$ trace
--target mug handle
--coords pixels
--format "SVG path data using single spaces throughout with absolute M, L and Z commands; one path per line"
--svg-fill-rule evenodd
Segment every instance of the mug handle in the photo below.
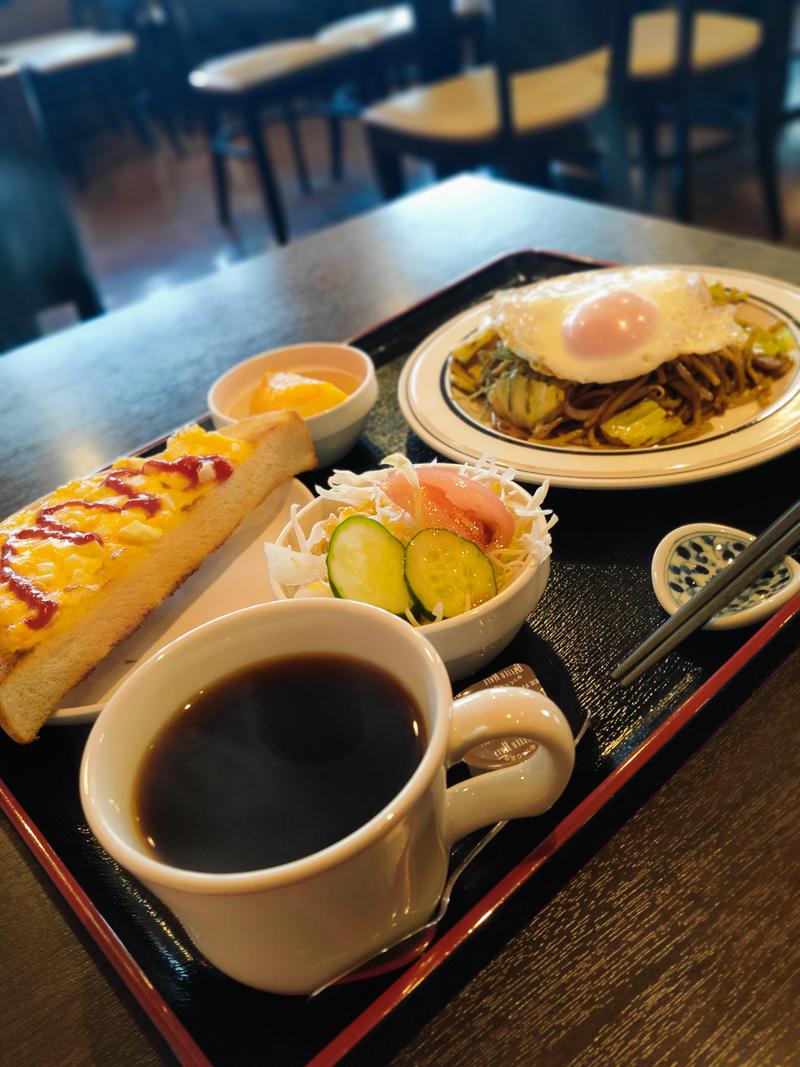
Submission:
M 575 747 L 571 728 L 557 705 L 543 694 L 518 687 L 502 687 L 482 691 L 454 701 L 448 744 L 448 767 L 460 761 L 467 752 L 487 741 L 512 737 L 524 737 L 537 743 L 537 749 L 525 760 L 517 764 L 484 773 L 449 788 L 446 793 L 445 839 L 447 847 L 476 829 L 495 822 L 538 815 L 549 809 L 561 795 L 572 773 L 575 756 Z

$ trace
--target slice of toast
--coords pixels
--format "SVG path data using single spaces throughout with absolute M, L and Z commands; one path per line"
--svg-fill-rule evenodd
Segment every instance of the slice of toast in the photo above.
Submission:
M 250 417 L 215 434 L 191 426 L 171 437 L 163 453 L 148 459 L 180 459 L 186 455 L 223 457 L 221 468 L 206 460 L 194 482 L 184 471 L 147 468 L 147 459 L 119 460 L 112 469 L 124 468 L 133 485 L 126 499 L 104 483 L 107 472 L 66 486 L 0 524 L 0 547 L 11 541 L 6 572 L 0 570 L 0 608 L 13 623 L 0 630 L 0 725 L 16 742 L 29 743 L 69 689 L 83 679 L 115 645 L 126 637 L 232 533 L 244 516 L 289 477 L 314 467 L 316 458 L 305 423 L 293 411 Z M 14 594 L 12 566 L 28 575 L 56 606 L 45 624 L 36 626 L 36 609 Z M 18 534 L 41 523 L 42 509 L 55 502 L 61 508 L 48 519 L 72 530 L 91 530 L 94 541 L 73 549 L 68 537 Z M 135 490 L 160 500 L 152 514 L 129 499 Z M 86 500 L 102 501 L 89 509 Z M 81 506 L 69 506 L 76 497 Z M 121 504 L 119 513 L 109 513 Z

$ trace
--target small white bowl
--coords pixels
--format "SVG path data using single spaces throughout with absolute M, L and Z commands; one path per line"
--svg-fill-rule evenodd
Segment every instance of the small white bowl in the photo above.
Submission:
M 715 574 L 729 564 L 744 547 L 754 540 L 754 535 L 735 528 L 715 523 L 693 523 L 674 529 L 664 537 L 655 550 L 651 568 L 651 579 L 659 603 L 670 615 L 685 603 Z M 712 630 L 730 629 L 757 623 L 770 615 L 790 599 L 800 587 L 800 565 L 787 555 L 768 569 L 704 625 L 703 629 Z
M 319 467 L 329 466 L 341 458 L 354 446 L 377 399 L 378 387 L 374 366 L 369 356 L 358 348 L 336 343 L 308 343 L 288 346 L 267 351 L 237 364 L 217 379 L 209 390 L 207 402 L 215 427 L 220 429 L 250 415 L 250 395 L 268 371 L 288 371 L 325 377 L 326 371 L 343 372 L 357 379 L 359 384 L 346 400 L 325 412 L 304 419 L 316 451 Z
M 423 625 L 419 630 L 429 639 L 444 661 L 452 681 L 457 681 L 478 671 L 502 652 L 513 639 L 542 596 L 549 576 L 550 562 L 549 557 L 541 563 L 530 561 L 510 584 L 492 599 L 456 617 Z M 297 521 L 304 534 L 308 534 L 315 524 L 344 505 L 318 497 L 297 512 Z M 275 543 L 295 549 L 297 545 L 291 522 L 282 530 Z M 276 599 L 292 599 L 291 592 L 270 576 L 270 587 Z M 518 484 L 516 490 L 522 498 L 530 500 L 530 495 Z M 440 467 L 457 470 L 458 464 L 439 464 Z

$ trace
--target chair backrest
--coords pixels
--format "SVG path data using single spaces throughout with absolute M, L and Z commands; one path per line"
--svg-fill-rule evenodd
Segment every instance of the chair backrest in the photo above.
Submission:
M 456 18 L 452 5 L 452 0 L 411 0 L 415 15 L 416 57 L 423 82 L 432 82 L 457 73 L 461 65 L 461 47 Z
M 791 58 L 792 32 L 795 10 L 794 0 L 760 0 L 757 6 L 762 22 L 762 45 L 758 61 L 761 74 L 761 104 L 762 120 L 778 125 L 782 119 L 787 89 Z
M 263 0 L 159 0 L 169 17 L 185 36 L 185 50 L 194 57 L 194 62 L 270 41 L 306 36 L 312 33 L 317 25 L 317 4 L 302 0 L 282 0 L 268 3 Z
M 691 59 L 694 45 L 695 15 L 701 11 L 715 11 L 745 16 L 761 22 L 761 46 L 755 59 L 757 72 L 756 86 L 761 120 L 777 124 L 780 120 L 787 84 L 791 31 L 795 5 L 793 0 L 695 0 L 676 0 L 671 6 L 678 11 L 678 47 L 674 77 L 679 92 L 686 98 L 690 95 L 693 75 Z
M 77 26 L 104 29 L 109 29 L 109 18 L 114 8 L 108 6 L 100 0 L 70 0 L 71 21 Z
M 630 0 L 502 0 L 490 0 L 489 48 L 497 71 L 502 125 L 506 132 L 513 130 L 511 79 L 514 74 L 568 61 L 604 48 L 609 49 L 609 65 L 607 71 L 609 82 L 608 102 L 611 107 L 622 109 L 622 96 L 625 88 L 630 46 Z
M 0 259 L 3 281 L 0 290 L 0 351 L 39 336 L 36 314 L 44 309 L 66 303 L 74 303 L 83 319 L 102 312 L 93 280 L 85 260 L 68 205 L 44 138 L 35 100 L 28 88 L 25 75 L 12 64 L 0 65 L 0 197 Z

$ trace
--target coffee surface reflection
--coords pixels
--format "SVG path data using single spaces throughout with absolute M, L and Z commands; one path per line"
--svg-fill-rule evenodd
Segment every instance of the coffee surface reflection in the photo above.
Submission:
M 134 785 L 134 814 L 142 840 L 153 857 L 178 868 L 216 873 L 257 870 L 291 862 L 334 844 L 369 821 L 399 793 L 422 759 L 427 743 L 424 719 L 414 699 L 396 679 L 376 666 L 352 657 L 322 654 L 289 656 L 252 665 L 198 692 L 167 721 L 144 756 Z

